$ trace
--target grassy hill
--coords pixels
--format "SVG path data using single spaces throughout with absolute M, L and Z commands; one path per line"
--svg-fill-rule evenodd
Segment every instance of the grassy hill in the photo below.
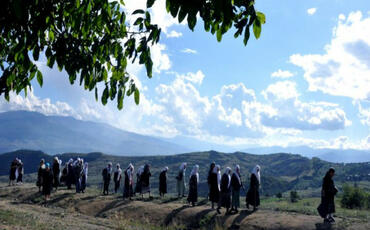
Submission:
M 65 162 L 70 158 L 83 157 L 89 164 L 89 176 L 88 181 L 89 185 L 97 186 L 101 186 L 101 170 L 111 161 L 114 165 L 119 162 L 124 169 L 129 163 L 133 163 L 136 168 L 148 162 L 152 167 L 152 176 L 151 180 L 153 190 L 157 191 L 159 172 L 164 166 L 169 166 L 169 192 L 175 192 L 175 178 L 177 174 L 179 165 L 183 162 L 188 162 L 188 176 L 193 165 L 197 163 L 200 167 L 200 179 L 199 190 L 201 195 L 205 195 L 207 191 L 206 179 L 210 162 L 214 161 L 223 168 L 229 166 L 233 168 L 235 164 L 239 164 L 241 168 L 242 178 L 247 188 L 251 169 L 258 163 L 262 169 L 261 179 L 262 183 L 261 190 L 264 195 L 273 195 L 279 192 L 283 192 L 294 189 L 299 190 L 317 190 L 321 185 L 322 178 L 329 167 L 335 167 L 337 172 L 335 180 L 338 185 L 347 182 L 353 182 L 362 183 L 365 187 L 369 185 L 370 177 L 370 163 L 360 163 L 342 164 L 326 162 L 316 158 L 310 159 L 298 155 L 281 153 L 265 155 L 256 155 L 238 152 L 234 153 L 222 153 L 214 151 L 209 151 L 205 152 L 197 152 L 184 154 L 165 156 L 131 157 L 113 156 L 100 153 L 78 154 L 80 153 L 66 153 L 57 156 Z M 18 156 L 25 164 L 25 173 L 33 173 L 37 171 L 39 161 L 42 157 L 51 163 L 52 157 L 40 151 L 20 150 L 19 151 L 11 152 L 0 155 L 0 175 L 4 175 L 1 180 L 7 180 L 7 176 L 11 160 Z M 26 180 L 30 182 L 34 182 L 36 176 L 26 176 Z

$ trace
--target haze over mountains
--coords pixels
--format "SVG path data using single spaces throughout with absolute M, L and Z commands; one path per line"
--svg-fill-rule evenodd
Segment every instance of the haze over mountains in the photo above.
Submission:
M 317 157 L 332 162 L 370 162 L 370 152 L 350 149 L 343 150 L 337 149 L 314 149 L 307 146 L 285 147 L 274 146 L 270 147 L 243 148 L 226 146 L 221 143 L 217 144 L 213 144 L 205 142 L 189 137 L 183 137 L 179 136 L 171 139 L 157 138 L 138 134 L 122 130 L 103 123 L 78 120 L 72 117 L 54 116 L 46 116 L 40 113 L 24 111 L 12 111 L 8 112 L 0 113 L 0 153 L 23 149 L 41 150 L 50 154 L 56 154 L 66 152 L 104 152 L 109 154 L 133 156 L 156 155 L 164 155 L 191 152 L 192 151 L 206 151 L 211 149 L 224 152 L 234 152 L 239 151 L 257 154 L 282 153 L 293 153 L 308 157 Z
M 121 130 L 106 124 L 87 121 L 78 120 L 71 117 L 53 116 L 46 116 L 40 113 L 23 111 L 14 111 L 10 112 L 0 113 L 0 153 L 21 149 L 26 149 L 41 150 L 51 154 L 55 154 L 65 152 L 94 152 L 99 151 L 117 155 L 147 155 L 170 154 L 181 153 L 189 151 L 189 149 L 178 145 L 155 138 Z

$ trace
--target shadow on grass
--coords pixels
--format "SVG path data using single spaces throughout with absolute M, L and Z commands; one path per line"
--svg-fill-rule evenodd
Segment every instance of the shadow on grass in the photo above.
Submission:
M 178 214 L 182 211 L 188 208 L 190 208 L 190 206 L 186 205 L 185 205 L 181 207 L 173 210 L 172 212 L 168 214 L 164 221 L 164 225 L 167 226 L 168 226 L 177 215 Z
M 243 211 L 240 211 L 239 215 L 234 219 L 232 224 L 231 225 L 231 226 L 227 229 L 232 230 L 240 229 L 240 226 L 242 222 L 245 218 L 253 213 L 253 211 L 245 210 L 241 210 Z
M 316 223 L 315 226 L 316 226 L 316 230 L 335 230 L 333 229 L 339 230 L 344 228 L 340 228 L 329 223 Z
M 115 200 L 106 205 L 103 209 L 96 213 L 95 217 L 106 217 L 106 215 L 104 213 L 110 210 L 118 207 L 122 205 L 124 205 L 130 202 L 131 201 L 127 200 L 126 200 L 119 199 Z

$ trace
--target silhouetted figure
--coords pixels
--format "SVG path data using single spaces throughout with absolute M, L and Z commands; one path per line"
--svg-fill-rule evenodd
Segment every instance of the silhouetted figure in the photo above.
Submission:
M 45 168 L 43 171 L 43 181 L 42 188 L 43 186 L 42 192 L 45 197 L 45 199 L 47 202 L 50 198 L 50 196 L 53 184 L 53 174 L 50 168 L 50 164 L 48 163 L 45 164 Z
M 141 176 L 144 171 L 144 167 L 146 166 L 143 165 L 141 166 L 140 166 L 136 174 L 137 180 L 136 186 L 135 189 L 135 193 L 141 194 L 142 193 L 142 189 Z
M 77 159 L 74 163 L 73 167 L 74 175 L 75 185 L 76 193 L 80 193 L 81 191 L 81 184 L 83 169 L 83 159 L 79 158 L 77 158 Z
M 333 178 L 335 174 L 335 172 L 334 168 L 330 168 L 323 179 L 322 188 L 321 203 L 318 208 L 319 213 L 322 218 L 324 218 L 324 223 L 334 223 L 335 221 L 333 217 L 333 215 L 335 212 L 335 207 L 334 198 L 338 191 L 335 185 L 334 184 Z
M 260 204 L 259 190 L 260 180 L 260 166 L 258 165 L 256 165 L 253 170 L 252 173 L 250 180 L 250 184 L 249 189 L 247 193 L 246 202 L 247 207 L 249 210 L 249 205 L 252 205 L 253 207 L 254 212 Z
M 133 180 L 134 170 L 134 166 L 130 163 L 126 170 L 125 171 L 125 181 L 124 185 L 123 198 L 129 198 L 131 201 L 131 198 L 133 194 Z
M 72 184 L 75 184 L 75 176 L 74 172 L 73 159 L 70 159 L 68 163 L 67 170 L 67 176 L 66 181 L 67 189 L 71 189 L 72 188 Z
M 122 177 L 122 168 L 121 170 L 120 164 L 117 163 L 115 172 L 114 173 L 113 179 L 115 184 L 115 187 L 114 190 L 116 194 L 118 190 L 119 190 Z
M 178 197 L 185 197 L 185 188 L 186 190 L 185 175 L 186 171 L 187 163 L 183 162 L 185 163 L 182 163 L 179 169 L 179 171 L 177 177 L 176 176 L 177 182 L 177 187 Z
M 38 175 L 36 185 L 38 186 L 39 190 L 39 192 L 41 192 L 41 188 L 43 185 L 43 178 L 45 167 L 45 160 L 43 159 L 41 159 L 38 171 Z
M 225 207 L 226 209 L 226 214 L 229 214 L 229 210 L 231 205 L 231 168 L 228 167 L 226 168 L 221 180 L 220 193 L 220 199 L 219 204 L 217 209 L 217 213 L 219 214 L 221 213 L 220 211 L 221 207 Z
M 112 167 L 112 163 L 108 163 L 108 166 L 107 167 L 103 169 L 102 173 L 103 181 L 103 195 L 108 195 L 109 193 L 109 186 L 111 178 Z
M 164 167 L 161 172 L 159 176 L 159 193 L 162 198 L 167 192 L 167 175 L 168 167 Z
M 143 194 L 148 193 L 150 198 L 150 176 L 151 178 L 150 166 L 151 165 L 147 164 L 144 166 L 144 170 L 143 173 L 142 173 L 140 178 L 141 186 L 141 192 L 143 198 Z
M 84 193 L 87 185 L 88 169 L 88 163 L 86 162 L 85 161 L 84 166 L 82 171 L 81 184 L 81 192 Z
M 18 158 L 17 172 L 18 176 L 17 177 L 17 184 L 22 184 L 23 182 L 24 169 L 24 165 L 22 161 L 19 159 Z
M 68 167 L 68 161 L 65 165 L 65 166 L 62 171 L 62 173 L 60 179 L 60 183 L 64 183 L 62 184 L 67 185 L 67 181 Z
M 240 190 L 242 187 L 242 182 L 240 172 L 240 166 L 236 164 L 235 171 L 232 175 L 231 180 L 232 201 L 231 211 L 239 212 L 238 211 L 239 206 L 240 208 Z
M 220 188 L 221 178 L 220 165 L 216 165 L 213 169 L 209 179 L 209 184 L 210 188 L 209 199 L 211 201 L 212 209 L 214 209 L 214 204 L 216 204 L 219 202 L 220 194 Z
M 52 169 L 53 174 L 54 178 L 53 187 L 54 187 L 56 191 L 57 190 L 60 184 L 60 167 L 61 161 L 57 158 L 59 157 L 55 157 L 53 162 Z
M 189 191 L 187 201 L 193 205 L 191 206 L 195 206 L 195 204 L 198 200 L 198 189 L 199 175 L 198 170 L 199 172 L 199 166 L 197 165 L 195 165 L 192 170 L 189 182 Z
M 210 183 L 211 175 L 215 166 L 216 166 L 215 162 L 212 162 L 210 165 L 210 167 L 207 177 L 208 193 L 207 196 L 209 197 L 207 197 L 209 200 L 210 190 Z
M 9 176 L 9 186 L 14 186 L 17 178 L 16 175 L 18 164 L 18 160 L 17 158 L 15 159 L 11 162 Z

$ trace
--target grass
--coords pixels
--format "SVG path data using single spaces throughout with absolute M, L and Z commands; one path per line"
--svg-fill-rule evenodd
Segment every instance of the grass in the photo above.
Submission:
M 299 200 L 295 203 L 291 203 L 287 198 L 280 198 L 282 199 L 274 198 L 266 198 L 261 200 L 261 208 L 266 209 L 278 211 L 294 212 L 309 215 L 318 215 L 317 208 L 320 203 L 320 198 L 303 198 Z M 370 210 L 348 209 L 340 207 L 340 198 L 335 198 L 336 207 L 336 211 L 335 215 L 341 218 L 354 218 L 359 219 L 362 221 L 370 221 Z

